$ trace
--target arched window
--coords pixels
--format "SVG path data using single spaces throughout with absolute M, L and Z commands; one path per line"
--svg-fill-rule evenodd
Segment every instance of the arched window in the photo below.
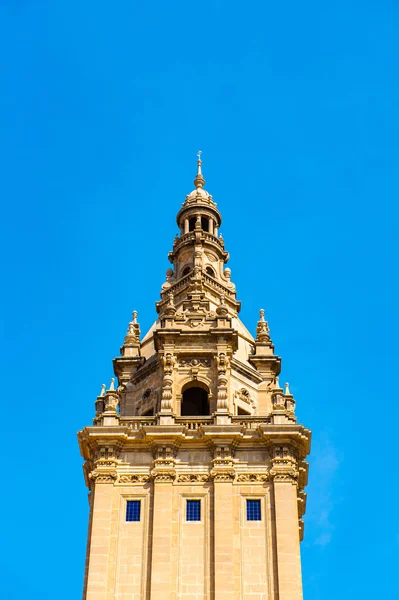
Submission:
M 151 389 L 149 388 L 150 389 L 146 389 L 145 392 L 144 392 L 142 397 L 143 401 L 145 401 L 149 399 L 151 395 Z
M 191 267 L 190 266 L 186 266 L 183 270 L 182 272 L 182 276 L 188 275 L 190 273 L 191 269 Z
M 214 277 L 215 277 L 215 273 L 213 269 L 209 266 L 207 266 L 206 269 L 206 273 L 211 276 Z
M 200 416 L 209 415 L 209 406 L 208 391 L 205 385 L 195 382 L 194 386 L 191 382 L 183 391 L 181 407 L 181 416 Z

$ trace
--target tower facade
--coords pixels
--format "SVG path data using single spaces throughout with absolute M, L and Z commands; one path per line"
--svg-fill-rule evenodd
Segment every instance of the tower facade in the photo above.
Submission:
M 261 309 L 255 339 L 238 318 L 240 307 L 229 269 L 225 267 L 229 257 L 219 230 L 222 217 L 211 195 L 205 191 L 200 158 L 193 189 L 177 214 L 178 233 L 169 256 L 170 265 L 156 307 L 158 318 L 142 339 L 135 311 L 117 358 L 113 362 L 117 385 L 113 379 L 96 400 L 94 423 L 78 433 L 89 497 L 90 515 L 83 599 L 90 600 L 300 600 L 302 596 L 300 550 L 306 499 L 307 467 L 306 458 L 310 449 L 310 431 L 298 424 L 295 415 L 295 401 L 286 383 L 284 391 L 278 381 L 282 360 L 275 355 L 267 321 Z

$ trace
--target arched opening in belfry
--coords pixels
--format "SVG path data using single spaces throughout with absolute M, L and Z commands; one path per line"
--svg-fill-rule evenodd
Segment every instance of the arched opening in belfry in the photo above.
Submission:
M 181 407 L 181 416 L 202 416 L 209 415 L 209 395 L 207 387 L 199 382 L 195 382 L 189 384 L 183 388 Z
M 186 276 L 187 275 L 191 272 L 191 268 L 190 266 L 186 266 L 186 268 L 185 266 L 182 272 L 182 276 Z
M 196 222 L 196 217 L 193 217 L 189 219 L 189 231 L 194 231 Z
M 201 227 L 203 231 L 208 232 L 209 230 L 209 219 L 206 217 L 201 217 Z

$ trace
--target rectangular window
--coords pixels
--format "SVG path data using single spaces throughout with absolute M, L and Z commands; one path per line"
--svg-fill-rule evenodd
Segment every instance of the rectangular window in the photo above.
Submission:
M 201 505 L 200 500 L 187 500 L 186 507 L 186 521 L 200 521 L 201 519 Z
M 261 511 L 260 500 L 247 500 L 247 520 L 250 521 L 260 521 L 261 519 Z
M 129 500 L 128 502 L 127 500 L 126 511 L 126 521 L 133 522 L 131 521 L 136 522 L 140 521 L 140 514 L 141 504 L 139 500 L 132 500 L 134 501 Z

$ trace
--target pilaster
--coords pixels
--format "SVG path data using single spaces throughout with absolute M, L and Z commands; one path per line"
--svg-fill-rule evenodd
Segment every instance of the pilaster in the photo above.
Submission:
M 113 478 L 102 475 L 97 478 L 98 480 L 94 485 L 94 491 L 92 492 L 94 496 L 91 529 L 90 555 L 88 563 L 87 583 L 86 600 L 108 600 L 108 589 L 111 542 L 112 522 Z
M 300 555 L 300 532 L 298 524 L 298 511 L 297 488 L 298 472 L 295 459 L 290 456 L 287 448 L 277 447 L 274 451 L 274 456 L 270 473 L 273 483 L 275 520 L 275 529 L 278 587 L 278 600 L 303 600 Z
M 172 505 L 173 489 L 173 482 L 175 477 L 175 473 L 174 469 L 167 469 L 161 470 L 154 469 L 152 473 L 153 479 L 153 518 L 151 580 L 150 588 L 151 590 L 151 600 L 163 600 L 170 597 L 172 584 L 171 579 L 172 564 L 171 566 L 172 555 L 171 542 L 173 531 Z
M 233 499 L 233 489 L 234 471 L 230 470 L 219 470 L 213 473 L 214 489 L 214 578 L 215 600 L 231 600 L 234 596 L 234 522 Z

